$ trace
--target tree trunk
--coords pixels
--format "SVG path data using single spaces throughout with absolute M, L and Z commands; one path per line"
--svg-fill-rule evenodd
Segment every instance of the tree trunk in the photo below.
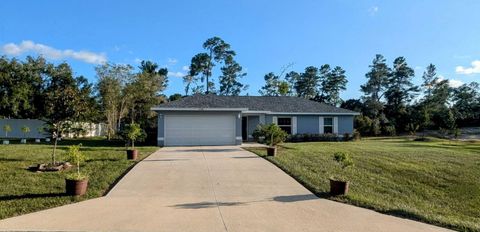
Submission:
M 57 136 L 55 136 L 54 141 L 54 145 L 52 157 L 52 162 L 55 166 L 56 164 L 56 156 L 57 140 Z

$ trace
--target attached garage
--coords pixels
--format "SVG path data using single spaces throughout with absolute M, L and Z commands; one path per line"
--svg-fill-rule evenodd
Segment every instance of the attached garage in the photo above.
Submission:
M 233 115 L 207 115 L 197 114 L 183 115 L 170 114 L 165 115 L 164 124 L 165 125 L 164 140 L 165 146 L 181 146 L 204 145 L 235 145 L 235 139 L 236 117 Z

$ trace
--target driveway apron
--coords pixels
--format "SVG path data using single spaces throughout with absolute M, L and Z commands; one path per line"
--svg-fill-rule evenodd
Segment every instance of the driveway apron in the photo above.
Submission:
M 106 196 L 73 204 L 6 219 L 0 221 L 0 230 L 26 231 L 30 230 L 55 231 L 234 231 L 422 231 L 448 231 L 445 229 L 414 221 L 381 214 L 373 211 L 324 199 L 318 198 L 282 171 L 267 161 L 236 146 L 221 146 L 217 147 L 167 147 L 159 150 L 135 166 Z

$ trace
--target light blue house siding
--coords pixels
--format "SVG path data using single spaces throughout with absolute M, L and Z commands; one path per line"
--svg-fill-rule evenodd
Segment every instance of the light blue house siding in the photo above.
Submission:
M 337 117 L 338 121 L 338 135 L 342 135 L 346 133 L 352 134 L 354 129 L 353 124 L 353 115 L 321 115 L 323 116 L 315 115 L 265 115 L 265 124 L 269 124 L 273 122 L 273 117 L 291 117 L 295 116 L 297 119 L 297 134 L 320 134 L 320 129 L 319 124 L 320 120 L 319 117 Z

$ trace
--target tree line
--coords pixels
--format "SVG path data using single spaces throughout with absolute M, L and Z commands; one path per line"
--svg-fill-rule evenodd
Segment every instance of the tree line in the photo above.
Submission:
M 190 63 L 188 72 L 183 78 L 185 89 L 185 94 L 176 93 L 168 97 L 163 94 L 168 85 L 168 70 L 151 61 L 142 61 L 137 68 L 127 64 L 106 63 L 95 67 L 97 81 L 91 84 L 84 76 L 76 76 L 68 63 L 62 62 L 56 65 L 48 62 L 42 57 L 28 57 L 22 61 L 14 58 L 0 57 L 0 118 L 34 118 L 47 120 L 57 125 L 73 125 L 66 122 L 105 122 L 107 126 L 107 137 L 112 138 L 117 136 L 123 124 L 136 122 L 149 133 L 155 133 L 156 123 L 155 113 L 150 108 L 163 102 L 176 100 L 184 96 L 194 94 L 241 95 L 249 86 L 241 82 L 246 75 L 236 58 L 236 53 L 227 42 L 218 37 L 213 37 L 206 40 L 201 47 L 205 50 L 193 56 Z M 265 83 L 258 92 L 265 96 L 296 96 L 356 111 L 362 114 L 355 118 L 356 128 L 363 134 L 369 135 L 392 134 L 435 128 L 453 129 L 459 126 L 478 125 L 480 116 L 480 95 L 479 84 L 474 82 L 454 88 L 436 74 L 436 67 L 431 63 L 422 75 L 422 84 L 417 86 L 412 82 L 416 72 L 407 64 L 405 57 L 397 57 L 390 67 L 382 55 L 376 55 L 370 66 L 370 71 L 365 74 L 366 82 L 360 87 L 363 94 L 360 98 L 344 100 L 340 97 L 341 92 L 346 90 L 347 80 L 346 72 L 342 67 L 325 64 L 319 67 L 309 66 L 300 72 L 287 70 L 291 65 L 287 66 L 278 74 L 271 72 L 264 76 Z
M 399 57 L 394 60 L 391 67 L 387 63 L 386 59 L 381 55 L 377 54 L 369 67 L 370 71 L 365 74 L 366 82 L 359 87 L 363 94 L 360 98 L 344 100 L 340 99 L 340 93 L 346 90 L 347 78 L 344 70 L 338 66 L 334 68 L 327 64 L 323 65 L 319 68 L 312 66 L 307 67 L 300 73 L 294 71 L 288 72 L 283 71 L 278 75 L 272 72 L 265 75 L 265 83 L 258 92 L 265 96 L 296 96 L 360 112 L 359 116 L 355 117 L 355 128 L 364 135 L 393 135 L 406 132 L 415 133 L 422 130 L 437 129 L 453 130 L 461 126 L 467 126 L 480 125 L 480 90 L 478 82 L 472 82 L 455 88 L 450 86 L 448 80 L 440 78 L 437 74 L 435 65 L 429 64 L 422 76 L 422 84 L 418 86 L 412 82 L 415 75 L 414 69 L 410 67 L 404 57 Z

